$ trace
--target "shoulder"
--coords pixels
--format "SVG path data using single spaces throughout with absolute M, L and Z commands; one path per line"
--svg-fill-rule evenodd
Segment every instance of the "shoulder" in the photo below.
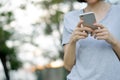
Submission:
M 116 11 L 120 11 L 120 4 L 114 4 L 112 5 L 114 10 Z
M 110 14 L 114 17 L 116 18 L 116 17 L 120 17 L 119 13 L 120 13 L 120 4 L 113 4 L 111 5 Z M 116 15 L 117 15 L 117 16 Z M 115 17 L 116 16 L 116 17 Z
M 81 13 L 82 13 L 82 9 L 80 10 L 74 10 L 69 12 L 64 15 L 64 18 L 69 18 L 67 19 L 74 18 L 78 18 Z
M 79 17 L 82 12 L 82 10 L 73 10 L 75 11 L 71 11 L 65 14 L 64 17 L 64 27 L 69 30 L 70 30 L 70 31 L 74 29 L 80 20 L 80 18 Z

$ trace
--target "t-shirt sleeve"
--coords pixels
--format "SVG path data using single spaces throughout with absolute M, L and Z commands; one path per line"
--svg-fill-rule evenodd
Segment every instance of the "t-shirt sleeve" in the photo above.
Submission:
M 72 33 L 71 29 L 70 31 L 71 23 L 69 19 L 67 18 L 70 18 L 65 15 L 64 18 L 64 24 L 62 25 L 64 25 L 62 38 L 62 45 L 65 46 L 63 45 L 68 44 Z

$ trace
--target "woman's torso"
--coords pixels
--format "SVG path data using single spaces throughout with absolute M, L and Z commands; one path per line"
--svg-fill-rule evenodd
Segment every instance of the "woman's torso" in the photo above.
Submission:
M 89 36 L 85 39 L 80 40 L 77 42 L 76 49 L 76 63 L 73 67 L 70 73 L 67 77 L 68 80 L 120 80 L 120 61 L 119 61 L 117 56 L 113 50 L 110 44 L 103 40 L 97 40 L 90 36 Z M 104 19 L 99 22 L 100 23 L 107 27 L 110 32 L 119 40 L 120 40 L 120 14 L 119 16 L 120 10 L 120 6 L 118 5 L 112 5 L 112 6 L 109 12 L 104 18 Z M 75 27 L 80 20 L 79 17 L 79 15 L 83 13 L 83 10 L 73 11 L 67 14 L 69 18 L 70 19 L 72 24 L 69 28 L 70 31 L 72 32 L 75 28 Z

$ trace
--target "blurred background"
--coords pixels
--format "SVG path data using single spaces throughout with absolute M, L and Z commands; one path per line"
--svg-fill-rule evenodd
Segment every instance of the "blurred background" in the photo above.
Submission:
M 63 49 L 61 43 L 63 27 L 63 20 L 64 14 L 74 9 L 75 10 L 84 8 L 87 5 L 84 3 L 79 3 L 75 0 L 0 0 L 0 80 L 65 80 L 66 76 L 69 72 L 64 69 L 63 64 L 63 54 L 64 56 Z M 118 0 L 106 0 L 114 4 L 118 4 L 120 1 Z

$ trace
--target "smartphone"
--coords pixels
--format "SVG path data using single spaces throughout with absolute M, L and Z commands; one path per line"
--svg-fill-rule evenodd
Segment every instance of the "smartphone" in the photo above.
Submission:
M 92 12 L 87 12 L 89 13 L 85 13 L 80 15 L 80 19 L 84 21 L 83 24 L 83 26 L 89 27 L 93 29 L 98 29 L 92 24 L 96 23 L 96 21 L 95 14 Z

